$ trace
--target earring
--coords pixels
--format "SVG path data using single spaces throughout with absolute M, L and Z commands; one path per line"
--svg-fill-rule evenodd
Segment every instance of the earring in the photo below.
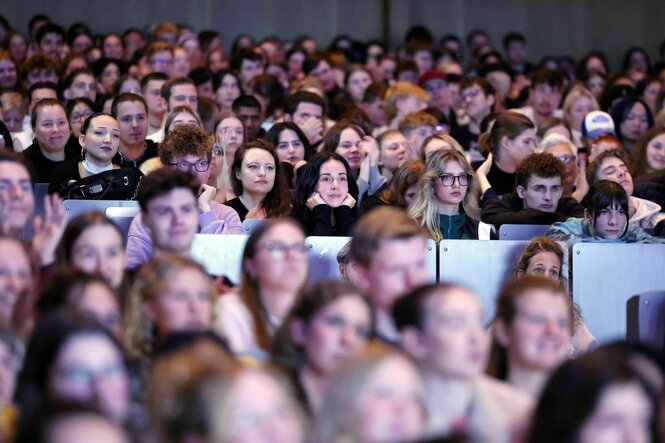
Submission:
M 87 153 L 84 148 L 81 148 L 81 159 L 83 160 L 87 159 L 86 158 Z

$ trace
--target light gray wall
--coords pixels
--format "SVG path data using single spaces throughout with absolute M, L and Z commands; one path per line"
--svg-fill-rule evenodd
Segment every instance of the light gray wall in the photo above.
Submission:
M 483 28 L 489 32 L 498 47 L 503 33 L 512 30 L 521 30 L 529 40 L 529 57 L 534 61 L 546 54 L 570 54 L 578 58 L 593 47 L 605 50 L 614 67 L 618 68 L 623 52 L 631 45 L 644 46 L 655 60 L 660 41 L 664 38 L 665 1 L 659 0 L 371 0 L 99 0 L 0 0 L 0 14 L 4 15 L 20 30 L 25 31 L 30 17 L 37 12 L 46 12 L 57 22 L 67 26 L 78 20 L 85 20 L 97 32 L 117 31 L 132 26 L 144 27 L 167 20 L 190 23 L 197 29 L 212 28 L 220 32 L 228 45 L 238 33 L 247 32 L 259 38 L 273 34 L 288 39 L 303 33 L 314 35 L 324 47 L 337 33 L 347 33 L 359 39 L 382 38 L 384 31 L 382 8 L 387 7 L 390 44 L 399 44 L 409 26 L 419 23 L 428 26 L 437 38 L 448 32 L 464 35 L 473 28 Z

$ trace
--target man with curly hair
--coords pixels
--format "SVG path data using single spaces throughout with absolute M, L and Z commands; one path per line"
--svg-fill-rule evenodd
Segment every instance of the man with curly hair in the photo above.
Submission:
M 565 172 L 564 164 L 552 155 L 545 153 L 534 153 L 525 158 L 520 164 L 515 173 L 515 188 L 513 193 L 506 194 L 500 199 L 483 198 L 481 205 L 481 221 L 495 225 L 497 229 L 503 224 L 537 224 L 548 225 L 558 221 L 564 221 L 570 217 L 584 217 L 584 209 L 573 197 L 562 197 L 562 184 Z
M 162 250 L 183 252 L 189 250 L 194 235 L 182 235 L 187 238 L 175 246 L 179 239 L 173 232 L 186 234 L 190 229 L 183 227 L 193 220 L 192 233 L 233 234 L 240 234 L 244 232 L 238 214 L 232 208 L 213 201 L 217 189 L 207 184 L 212 153 L 212 141 L 209 135 L 195 125 L 179 125 L 168 134 L 160 146 L 159 155 L 163 168 L 148 174 L 139 187 L 138 198 L 141 209 L 141 213 L 135 217 L 129 230 L 126 253 L 126 268 L 132 269 L 149 260 L 155 252 Z M 169 177 L 176 172 L 189 175 L 196 185 L 166 185 Z M 152 201 L 159 198 L 159 205 Z

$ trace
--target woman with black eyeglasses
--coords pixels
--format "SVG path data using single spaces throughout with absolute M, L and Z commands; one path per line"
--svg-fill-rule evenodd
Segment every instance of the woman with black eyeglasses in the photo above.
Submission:
M 409 215 L 428 230 L 432 238 L 438 242 L 445 239 L 489 239 L 493 234 L 492 228 L 488 225 L 478 221 L 477 183 L 474 179 L 474 171 L 463 154 L 457 151 L 435 151 L 427 160 L 425 172 L 420 182 L 420 187 L 416 199 L 409 210 Z

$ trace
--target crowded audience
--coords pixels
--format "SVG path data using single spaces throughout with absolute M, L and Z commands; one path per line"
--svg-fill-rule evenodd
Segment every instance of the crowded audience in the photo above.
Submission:
M 445 33 L 438 43 L 429 29 L 414 25 L 396 48 L 339 34 L 328 46 L 304 34 L 292 40 L 243 34 L 226 43 L 217 31 L 168 22 L 99 34 L 82 21 L 65 28 L 44 14 L 36 14 L 23 35 L 0 14 L 0 443 L 25 442 L 269 443 L 544 442 L 596 443 L 665 441 L 665 380 L 662 333 L 657 347 L 595 337 L 589 321 L 600 313 L 582 311 L 570 280 L 575 266 L 572 249 L 586 243 L 665 248 L 665 41 L 661 46 L 661 60 L 653 64 L 644 48 L 629 47 L 621 70 L 612 70 L 603 51 L 593 48 L 579 61 L 565 55 L 530 61 L 524 34 L 507 31 L 499 48 L 481 28 L 464 37 Z M 473 257 L 497 245 L 505 226 L 537 226 L 494 268 L 510 269 L 490 294 L 443 278 L 445 260 Z M 202 257 L 227 238 L 241 246 Z M 464 268 L 473 282 L 491 270 Z M 216 254 L 231 256 L 226 269 L 215 266 Z M 626 316 L 625 303 L 614 316 Z M 84 208 L 73 213 L 72 200 Z

